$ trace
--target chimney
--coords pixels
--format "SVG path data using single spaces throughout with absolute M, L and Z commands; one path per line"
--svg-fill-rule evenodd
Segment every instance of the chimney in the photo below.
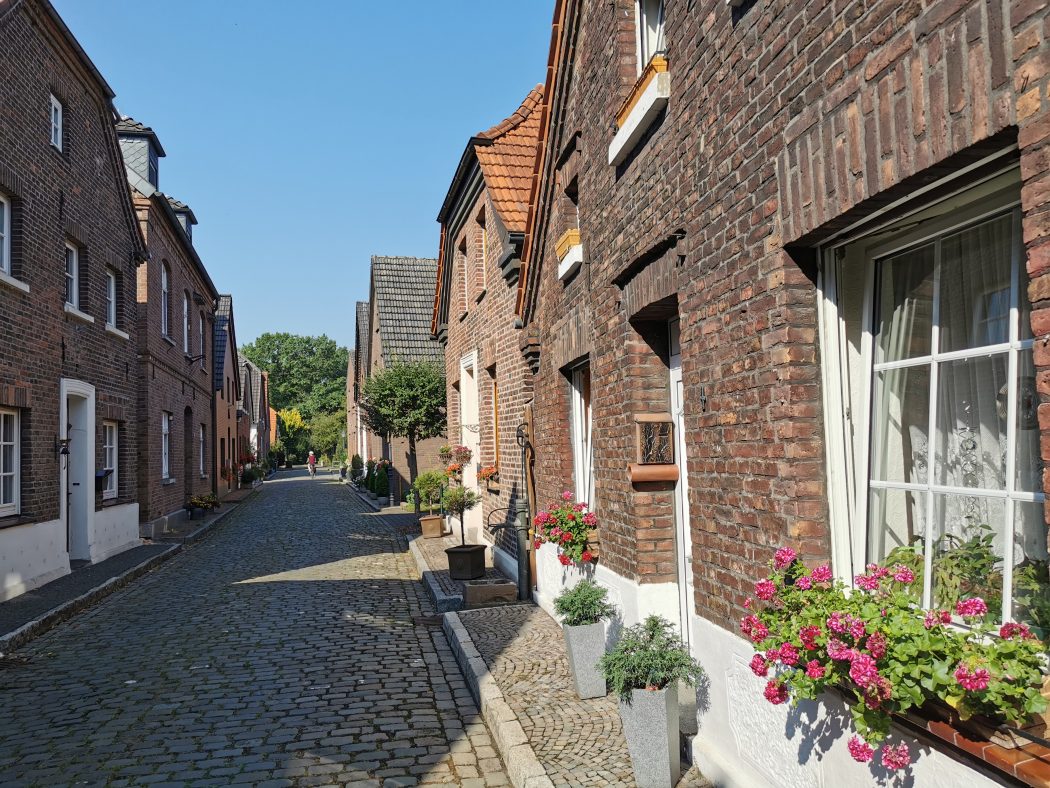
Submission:
M 150 183 L 155 189 L 159 189 L 158 161 L 165 153 L 155 132 L 150 128 L 127 116 L 122 116 L 116 125 L 119 141 L 126 166 L 142 179 Z

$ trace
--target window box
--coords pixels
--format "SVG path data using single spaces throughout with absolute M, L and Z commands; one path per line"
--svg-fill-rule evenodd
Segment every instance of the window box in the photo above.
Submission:
M 618 165 L 623 162 L 666 105 L 670 95 L 670 77 L 667 67 L 667 60 L 661 55 L 655 55 L 649 62 L 619 110 L 616 117 L 617 131 L 609 147 L 608 162 L 612 165 Z
M 567 279 L 577 271 L 583 262 L 583 253 L 579 230 L 575 227 L 566 231 L 556 243 L 556 253 L 559 261 L 558 268 L 558 278 L 563 281 Z

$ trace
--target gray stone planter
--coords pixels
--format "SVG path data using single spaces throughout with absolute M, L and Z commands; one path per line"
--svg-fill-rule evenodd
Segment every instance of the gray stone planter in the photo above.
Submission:
M 631 705 L 619 701 L 619 710 L 628 747 L 635 779 L 640 788 L 673 788 L 680 778 L 681 768 L 679 749 L 679 712 L 677 698 L 677 686 L 673 685 L 660 690 L 632 690 Z
M 376 500 L 380 507 L 385 507 L 389 505 L 389 497 L 385 496 L 378 496 Z
M 563 630 L 570 668 L 574 679 L 577 694 L 582 699 L 604 697 L 607 691 L 606 680 L 597 667 L 598 662 L 605 652 L 605 623 L 600 621 L 594 624 L 575 626 L 563 626 Z
M 370 499 L 375 500 L 378 498 L 378 495 L 374 492 L 370 490 L 367 493 Z

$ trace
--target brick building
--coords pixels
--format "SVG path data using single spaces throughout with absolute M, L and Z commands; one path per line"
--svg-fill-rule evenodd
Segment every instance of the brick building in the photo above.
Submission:
M 264 464 L 271 445 L 268 390 L 268 374 L 238 352 L 238 357 L 241 373 L 241 392 L 242 396 L 241 409 L 245 414 L 245 420 L 248 427 L 246 450 L 255 456 L 258 464 Z
M 138 492 L 143 536 L 158 537 L 186 516 L 184 504 L 193 496 L 210 494 L 214 474 L 211 376 L 212 342 L 217 291 L 192 242 L 192 230 L 197 221 L 189 206 L 159 191 L 159 159 L 166 155 L 154 130 L 126 116 L 118 121 L 117 130 L 141 231 L 150 257 L 137 270 L 137 292 L 139 439 Z
M 240 416 L 241 380 L 238 367 L 232 296 L 220 293 L 214 321 L 212 379 L 213 390 L 215 437 L 212 443 L 217 471 L 213 478 L 213 492 L 221 499 L 239 486 L 237 468 L 247 434 L 247 420 Z
M 876 779 L 846 753 L 841 704 L 827 697 L 805 721 L 765 702 L 747 663 L 753 650 L 737 633 L 744 602 L 778 545 L 792 545 L 810 565 L 827 560 L 843 581 L 907 543 L 936 553 L 992 527 L 1000 581 L 1023 568 L 1048 582 L 1044 462 L 1050 455 L 1050 218 L 1050 105 L 1045 4 L 1011 2 L 837 3 L 620 0 L 607 4 L 557 0 L 518 300 L 523 352 L 534 364 L 536 471 L 540 503 L 569 488 L 592 503 L 600 520 L 601 560 L 595 571 L 630 623 L 653 611 L 675 620 L 710 678 L 692 751 L 707 776 L 727 784 L 860 785 Z M 916 783 L 983 785 L 1002 772 L 937 739 L 926 739 L 911 773 Z M 564 573 L 546 544 L 538 553 L 539 601 L 546 607 L 574 573 Z M 1033 614 L 1003 586 L 1001 616 L 1026 620 Z M 669 423 L 675 431 L 643 459 L 638 435 L 663 435 Z M 818 757 L 806 756 L 815 726 L 823 726 Z M 924 606 L 946 602 L 927 584 Z
M 495 557 L 506 562 L 517 551 L 513 532 L 503 531 L 497 536 L 481 527 L 486 524 L 512 522 L 517 506 L 526 504 L 520 452 L 514 432 L 523 419 L 525 401 L 530 397 L 531 374 L 519 349 L 519 332 L 514 327 L 519 261 L 525 228 L 532 169 L 538 141 L 541 87 L 534 88 L 515 112 L 499 124 L 469 139 L 437 218 L 442 228 L 432 330 L 444 348 L 448 401 L 448 431 L 451 441 L 471 447 L 475 460 L 464 469 L 463 484 L 480 490 L 484 504 L 466 514 L 466 524 L 476 541 L 483 536 L 499 545 Z M 493 481 L 479 483 L 477 474 L 480 467 L 495 467 L 498 474 Z
M 368 349 L 358 379 L 359 384 L 376 371 L 396 362 L 428 362 L 441 366 L 444 362 L 441 345 L 431 336 L 430 325 L 436 277 L 437 260 L 430 258 L 372 256 L 371 263 L 370 296 L 368 304 L 368 323 L 364 336 L 360 336 L 360 325 L 355 350 L 355 359 L 363 346 Z M 386 439 L 362 428 L 360 438 L 366 450 L 362 457 L 384 458 L 391 461 L 390 492 L 391 504 L 404 500 L 410 488 L 408 439 L 399 437 Z M 438 451 L 445 439 L 432 438 L 417 442 L 417 467 L 420 472 L 441 467 Z M 360 395 L 359 388 L 355 392 L 355 403 Z
M 351 456 L 355 453 L 364 459 L 369 458 L 368 432 L 361 420 L 358 408 L 358 401 L 360 394 L 360 388 L 368 368 L 368 352 L 370 348 L 369 329 L 370 308 L 369 303 L 360 301 L 355 303 L 355 342 L 353 350 L 349 355 L 347 377 L 347 427 L 348 445 L 353 444 L 349 452 Z
M 6 0 L 0 3 L 0 200 L 0 582 L 0 600 L 8 599 L 70 572 L 71 564 L 97 562 L 139 543 L 135 469 L 138 465 L 136 379 L 135 270 L 146 254 L 130 198 L 115 129 L 114 93 L 47 0 Z

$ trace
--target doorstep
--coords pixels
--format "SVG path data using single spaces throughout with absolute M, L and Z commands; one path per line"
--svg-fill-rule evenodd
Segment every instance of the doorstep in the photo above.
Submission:
M 445 613 L 442 626 L 516 788 L 549 788 L 555 785 L 634 785 L 634 781 L 615 696 L 581 700 L 575 694 L 560 626 L 543 609 L 526 603 L 509 606 Z M 693 767 L 684 770 L 678 788 L 710 788 L 711 784 Z
M 409 543 L 409 549 L 415 560 L 428 594 L 438 613 L 461 610 L 466 606 L 466 582 L 452 579 L 449 573 L 447 556 L 444 552 L 446 548 L 457 546 L 462 543 L 458 537 L 450 535 L 439 538 L 425 538 L 416 535 Z M 493 552 L 491 546 L 486 545 L 485 558 L 486 570 L 482 580 L 510 580 L 493 565 Z
M 115 591 L 170 558 L 183 548 L 178 544 L 143 544 L 120 553 L 103 561 L 76 569 L 71 573 L 0 604 L 0 649 L 0 654 L 11 651 Z

